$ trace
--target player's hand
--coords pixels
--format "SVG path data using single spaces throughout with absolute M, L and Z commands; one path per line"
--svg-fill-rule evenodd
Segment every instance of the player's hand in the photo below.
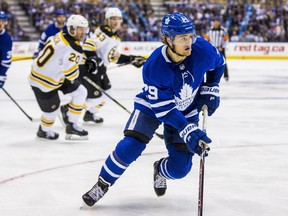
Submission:
M 201 155 L 202 149 L 200 145 L 202 141 L 203 143 L 204 141 L 205 146 L 209 151 L 208 145 L 205 145 L 211 143 L 212 141 L 207 135 L 206 133 L 199 129 L 197 125 L 190 123 L 182 130 L 181 130 L 179 134 L 186 144 L 189 151 L 196 154 Z
M 39 50 L 37 50 L 33 53 L 32 57 L 33 59 L 37 58 L 39 54 Z
M 217 49 L 221 52 L 223 52 L 224 48 L 223 50 L 223 47 L 217 47 Z
M 146 61 L 146 58 L 142 56 L 135 56 L 131 55 L 130 58 L 131 56 L 131 64 L 136 67 L 139 68 L 143 66 Z
M 97 74 L 98 70 L 103 64 L 103 63 L 102 59 L 96 56 L 92 56 L 88 58 L 87 57 L 85 64 L 87 67 L 88 73 L 95 74 L 93 75 Z
M 204 104 L 206 104 L 208 108 L 208 116 L 211 116 L 216 110 L 219 106 L 220 104 L 220 100 L 219 87 L 218 83 L 204 83 L 201 87 L 200 92 L 200 96 L 198 102 L 197 108 L 199 112 L 200 112 Z
M 0 76 L 0 88 L 2 88 L 3 87 L 6 80 L 6 76 L 2 76 L 4 75 Z

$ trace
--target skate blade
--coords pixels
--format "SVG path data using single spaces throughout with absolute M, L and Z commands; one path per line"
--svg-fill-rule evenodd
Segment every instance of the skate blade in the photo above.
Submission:
M 58 140 L 58 138 L 56 139 L 50 139 L 36 136 L 36 140 L 42 141 L 47 142 L 45 141 L 49 142 Z
M 88 140 L 88 136 L 81 136 L 73 134 L 66 134 L 66 135 L 65 139 L 68 140 Z
M 83 121 L 83 125 L 92 126 L 99 126 L 103 125 L 104 122 L 98 123 L 91 121 Z

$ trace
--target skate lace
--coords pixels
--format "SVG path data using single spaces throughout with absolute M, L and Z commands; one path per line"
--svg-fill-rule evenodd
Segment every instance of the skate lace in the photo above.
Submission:
M 50 130 L 46 132 L 46 137 L 55 137 L 56 133 L 54 131 Z
M 156 177 L 156 181 L 155 179 L 154 184 L 155 188 L 166 188 L 167 187 L 166 183 L 166 179 L 163 177 L 159 175 L 157 175 Z
M 89 194 L 90 197 L 95 201 L 97 201 L 103 197 L 105 193 L 102 189 L 102 188 L 97 185 L 95 186 L 90 190 L 88 194 Z
M 81 128 L 81 127 L 74 123 L 73 126 L 73 128 L 77 131 L 81 132 L 85 130 Z
M 101 117 L 96 116 L 92 117 L 95 119 L 93 120 L 101 120 Z

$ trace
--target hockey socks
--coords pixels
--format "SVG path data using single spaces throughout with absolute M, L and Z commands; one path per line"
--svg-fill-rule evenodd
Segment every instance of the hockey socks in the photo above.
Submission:
M 100 174 L 100 176 L 112 185 L 114 184 L 117 179 L 121 176 L 129 165 L 138 158 L 146 147 L 146 144 L 143 143 L 134 138 L 126 136 L 126 137 L 117 144 L 115 151 L 112 152 L 106 160 L 105 163 L 102 167 Z

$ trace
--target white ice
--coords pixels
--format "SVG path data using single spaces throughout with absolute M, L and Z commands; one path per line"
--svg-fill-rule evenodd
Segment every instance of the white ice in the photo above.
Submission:
M 199 156 L 195 157 L 192 171 L 183 179 L 168 182 L 167 194 L 159 199 L 154 193 L 152 179 L 153 171 L 152 166 L 154 161 L 166 156 L 166 151 L 162 140 L 155 136 L 141 157 L 127 169 L 123 175 L 101 200 L 92 208 L 79 208 L 83 205 L 81 196 L 94 185 L 104 160 L 123 136 L 122 131 L 129 114 L 110 99 L 101 112 L 104 122 L 102 126 L 83 125 L 89 132 L 89 141 L 66 141 L 63 127 L 57 118 L 54 129 L 61 134 L 58 141 L 41 141 L 36 139 L 36 132 L 40 123 L 31 122 L 7 96 L 1 89 L 0 92 L 1 115 L 0 122 L 0 216 L 85 216 L 89 215 L 106 216 L 136 216 L 140 215 L 159 216 L 186 216 L 197 215 L 197 204 L 199 180 Z M 230 79 L 228 83 L 223 80 L 221 84 L 222 101 L 221 106 L 213 116 L 208 119 L 207 133 L 213 140 L 210 153 L 205 161 L 204 216 L 284 216 L 288 215 L 288 68 L 288 61 L 256 61 L 232 60 L 227 62 L 230 70 Z M 27 78 L 30 71 L 30 61 L 19 61 L 12 64 L 5 88 L 26 112 L 34 118 L 40 118 L 41 113 L 33 94 L 27 82 Z M 111 95 L 128 109 L 132 111 L 134 95 L 142 88 L 141 79 L 141 70 L 128 65 L 108 71 L 113 87 Z M 62 103 L 68 102 L 68 97 L 61 95 Z

